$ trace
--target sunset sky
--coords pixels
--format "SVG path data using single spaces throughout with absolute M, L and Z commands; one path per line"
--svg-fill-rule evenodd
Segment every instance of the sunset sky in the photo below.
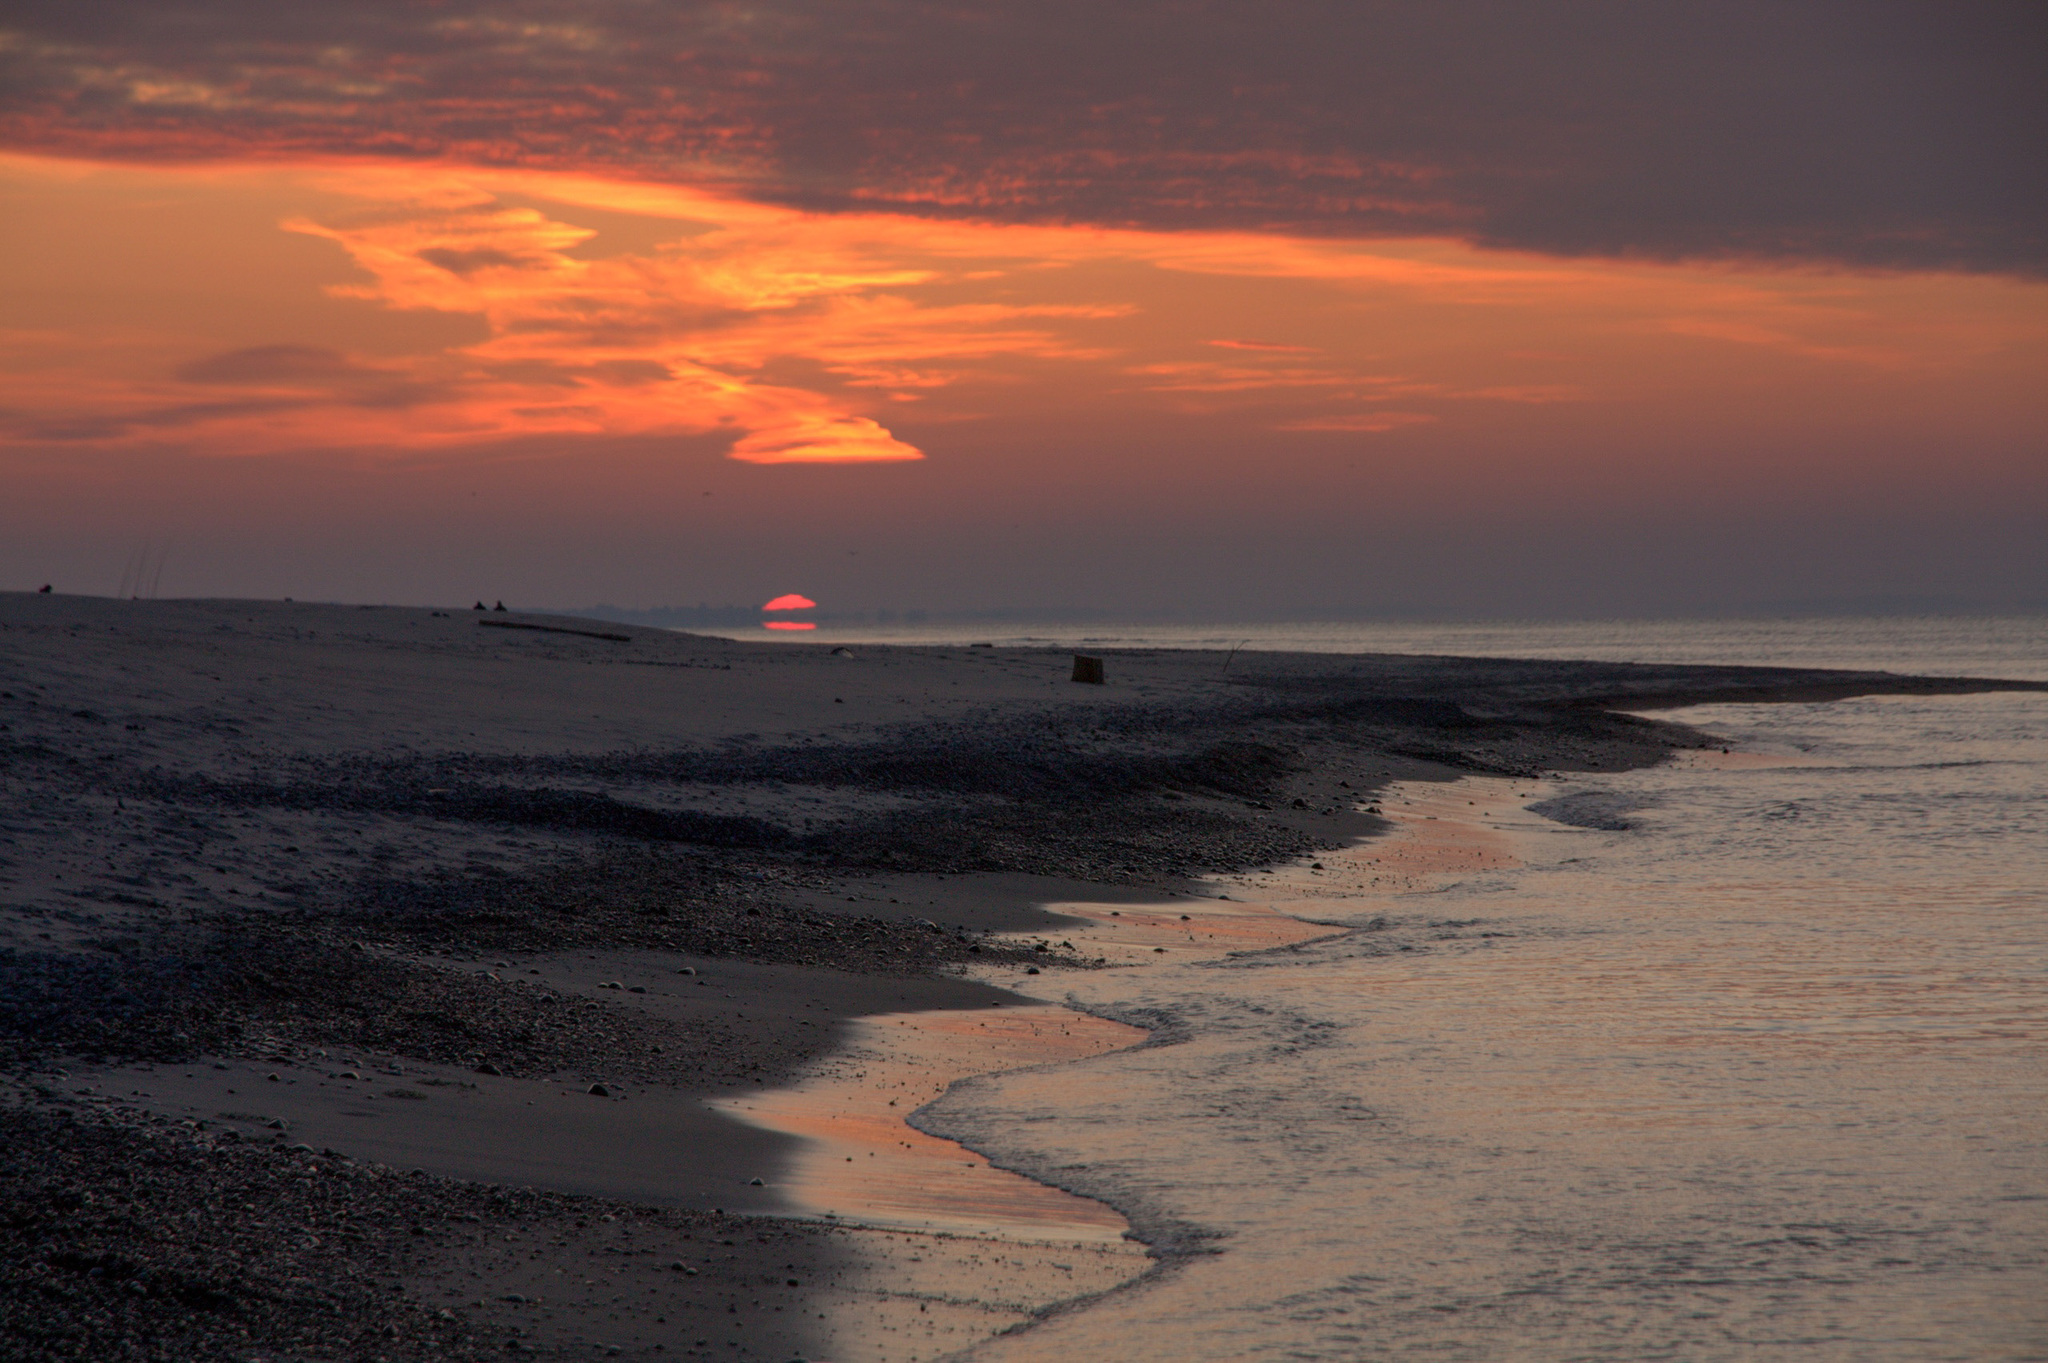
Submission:
M 2048 604 L 2048 22 L 2025 4 L 902 3 L 88 3 L 14 3 L 0 18 L 0 588 L 113 593 L 146 557 L 162 593 L 557 607 L 755 602 L 799 590 L 826 612 L 1011 610 L 1248 619 L 1428 614 L 1573 616 L 1914 603 L 1991 608 Z

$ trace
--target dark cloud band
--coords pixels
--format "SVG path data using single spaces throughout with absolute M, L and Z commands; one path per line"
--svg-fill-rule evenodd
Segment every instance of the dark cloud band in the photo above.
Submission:
M 0 139 L 17 148 L 125 158 L 344 155 L 439 157 L 741 184 L 760 198 L 830 210 L 864 207 L 1009 219 L 1371 235 L 1429 233 L 1552 253 L 1789 259 L 1860 266 L 2048 274 L 2048 21 L 2034 4 L 1738 1 L 1696 4 L 1186 0 L 917 3 L 895 0 L 770 0 L 754 4 L 607 0 L 298 6 L 230 0 L 68 0 L 10 5 L 0 57 Z

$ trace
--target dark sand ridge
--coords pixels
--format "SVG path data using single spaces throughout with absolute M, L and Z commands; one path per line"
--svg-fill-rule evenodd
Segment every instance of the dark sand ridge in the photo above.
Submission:
M 1275 655 L 1111 654 L 1108 687 L 1071 685 L 1065 654 L 1034 650 L 867 649 L 740 643 L 623 627 L 627 640 L 480 627 L 473 613 L 244 602 L 138 602 L 0 595 L 0 1053 L 15 1080 L 0 1190 L 11 1206 L 0 1335 L 48 1356 L 112 1357 L 149 1331 L 200 1358 L 227 1347 L 372 1348 L 389 1356 L 457 1356 L 518 1328 L 529 1345 L 605 1340 L 766 1353 L 817 1346 L 799 1299 L 845 1270 L 844 1232 L 784 1225 L 751 1232 L 696 1208 L 772 1207 L 774 1142 L 704 1115 L 695 1096 L 760 1090 L 830 1051 L 847 1017 L 960 1004 L 974 986 L 940 977 L 972 960 L 1077 968 L 1037 903 L 1167 895 L 1195 873 L 1263 865 L 1372 831 L 1345 803 L 1390 776 L 1628 767 L 1701 740 L 1683 729 L 1607 713 L 1606 704 L 1972 689 L 1971 683 L 1785 670 Z M 646 1264 L 703 1234 L 736 1241 L 718 1274 L 663 1270 L 623 1305 L 504 1303 L 466 1279 L 484 1234 L 533 1246 L 495 1275 L 586 1260 L 630 1224 Z M 284 1153 L 313 1134 L 354 1161 Z M 981 933 L 1043 931 L 1050 951 Z M 310 1247 L 277 1228 L 328 1226 Z M 79 1094 L 88 1064 L 108 1076 L 97 1094 Z M 207 1131 L 177 1124 L 216 1101 Z

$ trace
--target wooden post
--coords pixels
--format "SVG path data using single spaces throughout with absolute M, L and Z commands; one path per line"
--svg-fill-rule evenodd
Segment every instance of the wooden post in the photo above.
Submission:
M 1104 684 L 1105 680 L 1102 659 L 1078 654 L 1074 658 L 1072 681 L 1079 683 Z

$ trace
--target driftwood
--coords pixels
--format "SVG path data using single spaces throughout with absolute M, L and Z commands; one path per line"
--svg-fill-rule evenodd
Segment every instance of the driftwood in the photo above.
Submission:
M 480 626 L 567 634 L 619 642 L 632 642 L 632 636 L 617 633 L 516 621 L 499 621 L 486 619 L 477 621 Z
M 1105 680 L 1102 660 L 1100 658 L 1076 654 L 1074 658 L 1072 681 L 1079 683 L 1104 684 Z

